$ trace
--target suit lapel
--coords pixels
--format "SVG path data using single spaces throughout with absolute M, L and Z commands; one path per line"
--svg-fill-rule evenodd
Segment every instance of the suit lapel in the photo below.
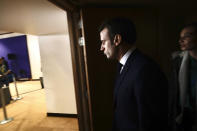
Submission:
M 118 91 L 121 87 L 122 81 L 123 83 L 124 78 L 126 75 L 129 69 L 130 68 L 131 68 L 130 64 L 133 62 L 130 62 L 134 60 L 136 55 L 138 52 L 137 48 L 136 50 L 134 50 L 127 60 L 125 65 L 124 66 L 122 71 L 121 74 L 117 75 L 115 86 L 114 93 L 114 101 L 116 101 L 116 96 L 117 98 Z

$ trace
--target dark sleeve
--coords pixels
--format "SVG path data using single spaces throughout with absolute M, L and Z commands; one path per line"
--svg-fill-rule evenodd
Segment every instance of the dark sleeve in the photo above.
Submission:
M 168 95 L 169 93 L 168 98 L 169 98 L 168 105 L 169 118 L 168 123 L 169 127 L 169 131 L 174 131 L 176 127 L 176 122 L 175 120 L 178 113 L 180 113 L 181 109 L 179 104 L 178 101 L 179 96 L 178 92 L 179 92 L 178 86 L 179 88 L 178 77 L 179 71 L 181 60 L 181 59 L 177 57 L 178 58 L 172 59 L 171 60 L 172 65 L 171 67 L 169 83 L 169 88 Z
M 139 120 L 139 125 L 140 131 L 166 131 L 168 122 L 168 99 L 167 95 L 168 91 L 168 83 L 166 78 L 159 68 L 154 64 L 148 63 L 150 64 L 143 65 L 145 66 L 141 69 L 136 78 L 135 85 L 135 92 L 136 100 L 138 108 Z
M 8 70 L 9 70 L 9 66 L 7 61 L 5 61 L 5 65 L 7 69 Z

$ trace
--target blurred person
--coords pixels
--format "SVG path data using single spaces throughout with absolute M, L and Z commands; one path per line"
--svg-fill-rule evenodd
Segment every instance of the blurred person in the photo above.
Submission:
M 0 57 L 3 59 L 3 63 L 5 64 L 6 68 L 10 69 L 9 68 L 9 67 L 8 63 L 5 59 L 4 57 Z
M 11 100 L 12 100 L 9 88 L 10 78 L 11 76 L 12 78 L 11 74 L 11 70 L 9 70 L 8 65 L 7 67 L 3 58 L 0 58 L 0 79 L 1 83 L 5 84 L 9 91 L 8 92 L 8 96 L 9 94 L 8 98 Z
M 195 23 L 189 24 L 184 26 L 180 33 L 180 35 L 179 42 L 181 51 L 175 52 L 173 53 L 172 57 L 173 71 L 172 92 L 174 92 L 170 95 L 172 96 L 171 103 L 171 113 L 170 113 L 175 127 L 174 130 L 181 131 L 197 131 L 197 126 L 196 122 L 197 118 L 197 22 Z

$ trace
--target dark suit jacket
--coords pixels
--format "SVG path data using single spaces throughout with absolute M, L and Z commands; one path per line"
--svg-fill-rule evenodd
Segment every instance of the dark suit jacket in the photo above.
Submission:
M 114 114 L 113 131 L 162 131 L 166 130 L 167 126 L 167 120 L 168 100 L 167 96 L 168 86 L 166 78 L 156 63 L 154 62 L 146 56 L 141 53 L 136 49 L 129 57 L 122 71 L 120 76 L 117 78 L 114 91 Z

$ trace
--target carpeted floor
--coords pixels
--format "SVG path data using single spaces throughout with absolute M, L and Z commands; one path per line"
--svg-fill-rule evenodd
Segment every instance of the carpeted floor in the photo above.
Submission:
M 41 89 L 40 81 L 26 81 L 22 82 L 17 82 L 17 85 L 19 93 L 23 97 L 22 99 L 17 101 L 13 101 L 9 104 L 6 107 L 8 118 L 11 117 L 15 120 L 8 123 L 1 125 L 0 126 L 0 131 L 78 131 L 78 122 L 77 118 L 54 117 L 47 117 L 46 115 L 46 111 L 45 94 L 44 89 Z M 10 86 L 11 93 L 14 98 L 15 96 L 15 88 L 13 82 Z M 0 121 L 4 120 L 2 107 L 1 109 L 0 107 Z

